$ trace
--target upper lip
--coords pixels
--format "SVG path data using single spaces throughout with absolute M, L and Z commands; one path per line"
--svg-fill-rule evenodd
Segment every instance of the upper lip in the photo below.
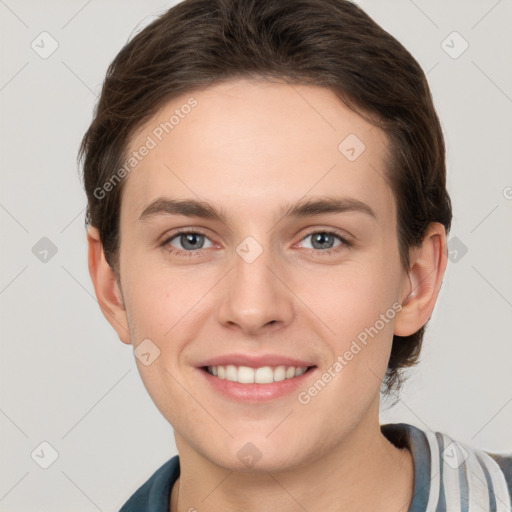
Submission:
M 254 368 L 258 368 L 266 366 L 282 366 L 305 367 L 316 366 L 311 361 L 307 361 L 276 354 L 255 355 L 239 354 L 227 354 L 214 357 L 203 361 L 198 364 L 198 367 L 211 366 L 225 366 L 230 364 L 237 366 L 245 366 Z

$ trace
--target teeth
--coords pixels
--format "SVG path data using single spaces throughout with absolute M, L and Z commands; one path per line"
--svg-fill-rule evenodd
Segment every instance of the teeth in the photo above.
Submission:
M 231 381 L 237 381 L 237 370 L 236 366 L 232 365 L 228 365 L 226 366 L 225 375 L 225 379 Z
M 272 367 L 265 367 L 257 368 L 255 372 L 252 370 L 254 372 L 254 382 L 256 383 L 263 384 L 270 383 L 274 382 L 274 373 Z M 248 370 L 251 370 L 249 367 Z
M 288 367 L 286 371 L 285 376 L 288 379 L 293 378 L 295 375 L 295 367 Z
M 241 367 L 238 367 L 238 372 L 235 379 L 237 381 L 240 383 L 254 383 L 255 381 L 255 373 L 253 369 L 248 367 L 243 366 L 239 366 Z M 230 379 L 228 380 L 232 380 L 234 379 Z
M 295 377 L 299 376 L 303 374 L 304 374 L 307 369 L 308 368 L 300 367 L 295 369 Z
M 291 367 L 281 366 L 273 367 L 267 366 L 254 369 L 250 367 L 230 365 L 222 366 L 208 366 L 207 370 L 210 374 L 229 381 L 247 384 L 254 383 L 264 384 L 281 381 L 299 376 L 305 373 L 308 367 Z
M 285 366 L 280 366 L 276 368 L 275 369 L 273 373 L 273 380 L 277 382 L 278 381 L 280 381 L 285 380 L 286 376 L 286 370 Z

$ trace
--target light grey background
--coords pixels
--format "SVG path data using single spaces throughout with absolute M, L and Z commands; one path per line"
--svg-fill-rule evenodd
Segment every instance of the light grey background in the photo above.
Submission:
M 0 78 L 1 132 L 1 166 L 0 219 L 2 231 L 0 285 L 1 339 L 0 366 L 0 510 L 10 512 L 114 511 L 166 460 L 176 453 L 171 428 L 152 403 L 138 375 L 130 347 L 122 344 L 101 314 L 88 275 L 83 221 L 85 201 L 76 164 L 77 147 L 88 125 L 108 65 L 134 31 L 138 31 L 173 3 L 162 1 L 58 1 L 0 0 L 1 73 Z M 492 451 L 512 451 L 512 340 L 512 170 L 512 57 L 512 1 L 366 0 L 359 2 L 371 16 L 410 50 L 427 73 L 446 138 L 449 188 L 454 206 L 452 256 L 437 307 L 428 328 L 421 365 L 412 371 L 401 401 L 393 408 L 383 410 L 381 423 L 402 421 L 448 433 L 455 439 Z M 43 236 L 51 240 L 58 252 L 45 254 L 37 244 Z M 56 52 L 44 59 L 30 46 L 34 40 L 39 52 L 51 50 L 52 38 L 59 44 Z M 51 462 L 52 449 L 40 443 L 48 442 L 59 456 L 47 470 L 39 465 Z M 470 46 L 457 58 L 450 57 L 461 50 L 465 42 L 451 32 L 457 31 Z

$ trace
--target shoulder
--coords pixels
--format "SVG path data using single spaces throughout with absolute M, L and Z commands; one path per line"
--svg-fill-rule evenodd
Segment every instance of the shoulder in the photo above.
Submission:
M 434 510 L 439 511 L 453 511 L 473 509 L 490 510 L 508 512 L 512 511 L 512 453 L 491 453 L 467 443 L 455 440 L 445 433 L 416 427 L 405 423 L 385 425 L 383 433 L 396 444 L 408 446 L 413 456 L 415 475 L 415 484 L 412 511 Z
M 441 488 L 447 496 L 456 495 L 462 503 L 472 504 L 476 502 L 483 507 L 487 504 L 491 510 L 501 510 L 512 511 L 511 505 L 512 499 L 512 453 L 492 453 L 463 441 L 456 440 L 445 433 L 429 431 L 424 431 L 433 452 L 438 451 L 439 457 L 438 467 L 442 481 Z M 503 504 L 506 508 L 502 509 Z
M 179 476 L 179 457 L 176 455 L 170 459 L 154 472 L 146 482 L 140 487 L 136 491 L 121 508 L 118 512 L 168 512 L 168 508 L 170 493 L 173 485 Z
M 512 501 L 512 453 L 500 453 L 484 452 L 488 455 L 496 462 L 503 474 L 506 480 L 508 487 L 509 494 Z

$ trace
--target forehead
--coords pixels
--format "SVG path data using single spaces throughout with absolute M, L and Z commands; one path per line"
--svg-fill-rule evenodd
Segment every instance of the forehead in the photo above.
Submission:
M 122 214 L 134 218 L 151 202 L 162 196 L 200 199 L 228 210 L 249 211 L 252 205 L 263 215 L 263 208 L 279 207 L 282 203 L 302 198 L 337 193 L 370 203 L 377 213 L 388 217 L 393 216 L 394 200 L 385 177 L 388 142 L 385 134 L 342 103 L 331 90 L 320 87 L 241 79 L 224 82 L 173 99 L 136 133 L 129 146 L 128 157 L 134 152 L 138 153 L 137 162 L 127 177 L 122 204 Z

